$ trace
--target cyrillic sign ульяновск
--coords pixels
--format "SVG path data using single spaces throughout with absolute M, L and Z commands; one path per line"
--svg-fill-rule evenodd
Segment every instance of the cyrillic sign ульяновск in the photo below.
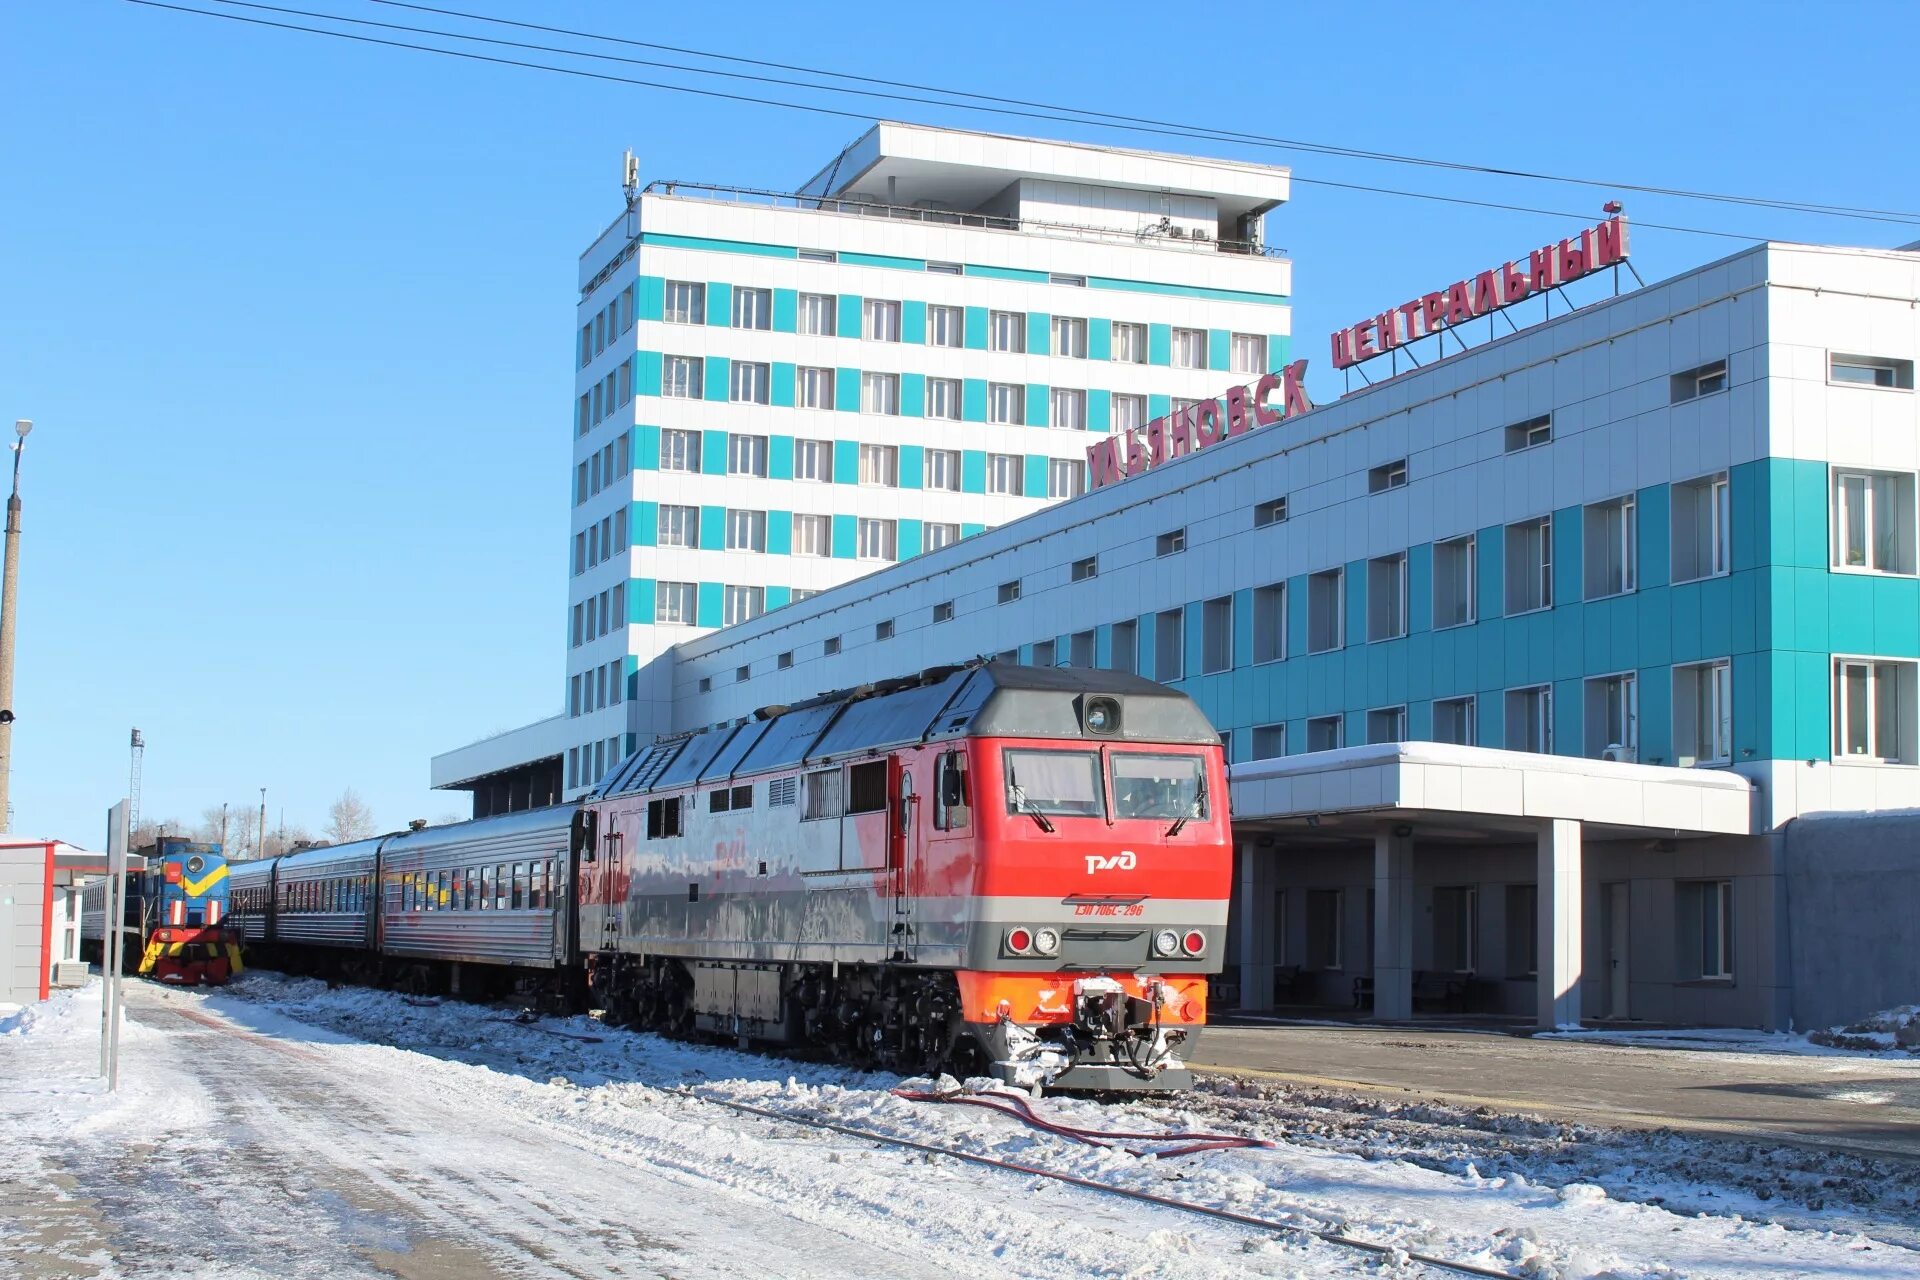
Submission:
M 1095 488 L 1123 480 L 1227 438 L 1313 409 L 1302 384 L 1308 361 L 1295 360 L 1279 372 L 1263 375 L 1255 384 L 1231 387 L 1222 398 L 1201 401 L 1149 422 L 1142 428 L 1120 433 L 1090 445 L 1087 450 L 1089 482 Z M 1282 396 L 1277 410 L 1270 402 L 1276 390 Z
M 1616 216 L 1571 238 L 1531 252 L 1525 270 L 1514 260 L 1408 302 L 1331 334 L 1332 365 L 1340 369 L 1348 368 L 1416 340 L 1514 304 L 1526 298 L 1625 261 L 1628 255 L 1628 224 L 1623 216 Z

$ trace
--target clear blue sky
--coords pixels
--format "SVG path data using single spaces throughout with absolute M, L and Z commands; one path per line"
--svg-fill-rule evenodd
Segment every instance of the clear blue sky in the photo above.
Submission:
M 574 258 L 618 210 L 618 159 L 632 146 L 646 176 L 789 188 L 863 129 L 857 122 L 456 61 L 96 0 L 11 5 L 0 23 L 1 200 L 0 419 L 30 416 L 13 786 L 15 830 L 99 845 L 107 806 L 125 791 L 129 727 L 146 731 L 145 813 L 193 819 L 208 805 L 257 802 L 317 829 L 333 796 L 354 786 L 385 826 L 464 810 L 464 800 L 427 791 L 431 753 L 552 712 L 561 698 Z M 638 5 L 444 0 L 451 6 L 706 49 L 1290 137 L 1618 180 L 1895 209 L 1920 209 L 1920 181 L 1903 140 L 1920 115 L 1904 6 L 1847 6 L 1820 22 L 1802 5 L 1271 5 L 1248 19 L 1180 18 L 1165 4 L 1084 8 L 1043 36 L 1032 3 L 949 6 Z M 1583 225 L 1580 221 L 1438 205 L 1302 185 L 1268 230 L 1296 261 L 1295 351 L 1315 361 L 1310 387 L 1331 399 L 1326 332 Z M 842 99 L 834 105 L 908 119 L 1292 163 L 1296 176 L 1409 187 L 1595 215 L 1606 193 Z M 1635 217 L 1781 238 L 1888 245 L 1920 239 L 1920 229 L 1628 196 Z M 1739 243 L 1640 228 L 1634 259 L 1649 280 L 1722 256 Z M 284 0 L 290 5 L 426 26 L 452 22 L 351 0 Z

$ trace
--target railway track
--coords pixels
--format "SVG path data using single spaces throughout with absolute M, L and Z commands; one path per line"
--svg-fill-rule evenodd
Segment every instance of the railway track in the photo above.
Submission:
M 1294 1238 L 1306 1238 L 1398 1263 L 1412 1263 L 1436 1272 L 1502 1280 L 1520 1280 L 1514 1273 L 1361 1239 L 1330 1228 L 1291 1223 L 1112 1184 L 1019 1161 L 1013 1161 L 846 1124 L 824 1116 L 804 1114 L 716 1097 L 692 1088 L 680 1087 L 661 1090 L 702 1104 L 789 1125 L 826 1132 L 930 1156 L 938 1156 L 1018 1175 L 1042 1178 L 1084 1190 Z

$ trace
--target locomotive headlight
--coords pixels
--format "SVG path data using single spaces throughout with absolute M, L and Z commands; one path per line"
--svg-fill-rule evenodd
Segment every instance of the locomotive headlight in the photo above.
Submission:
M 1043 927 L 1035 931 L 1033 938 L 1033 950 L 1038 954 L 1044 956 L 1054 956 L 1058 954 L 1061 939 L 1057 930 Z
M 1169 929 L 1157 932 L 1154 936 L 1152 945 L 1155 954 L 1161 956 L 1171 956 L 1178 953 L 1180 944 L 1179 935 L 1174 931 Z
M 1085 727 L 1088 733 L 1100 736 L 1110 736 L 1117 732 L 1120 716 L 1119 703 L 1112 698 L 1099 697 L 1088 699 L 1085 709 Z

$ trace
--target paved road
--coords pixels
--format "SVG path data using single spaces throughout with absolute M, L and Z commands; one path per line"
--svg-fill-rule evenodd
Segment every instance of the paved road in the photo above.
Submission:
M 1638 1127 L 1668 1127 L 1741 1138 L 1767 1137 L 1818 1148 L 1920 1159 L 1920 1062 L 1651 1047 L 1529 1038 L 1485 1033 L 1360 1026 L 1221 1025 L 1206 1030 L 1193 1057 L 1196 1066 L 1403 1098 L 1408 1094 L 1589 1122 Z

